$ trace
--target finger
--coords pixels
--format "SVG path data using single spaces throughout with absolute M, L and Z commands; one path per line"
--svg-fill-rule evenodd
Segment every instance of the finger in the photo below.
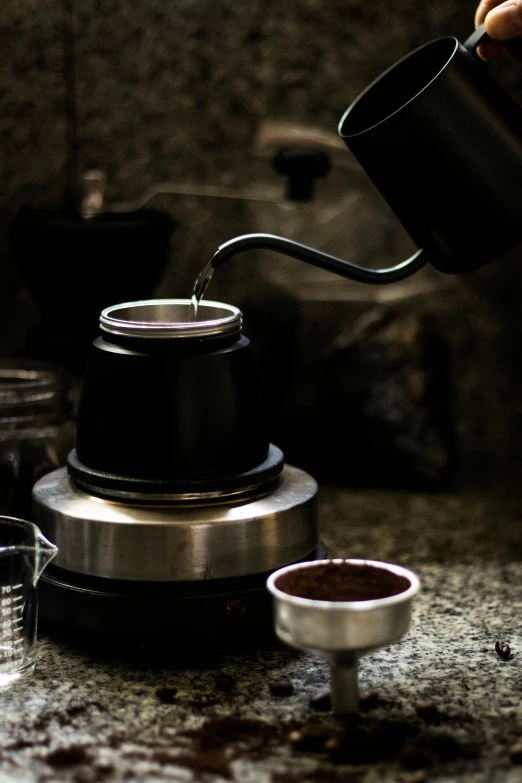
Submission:
M 475 27 L 480 26 L 484 21 L 488 13 L 494 8 L 501 4 L 503 0 L 481 0 L 477 8 L 475 15 Z
M 487 39 L 482 41 L 476 50 L 481 59 L 488 62 L 499 58 L 505 45 L 502 42 L 491 39 Z
M 508 0 L 490 11 L 485 18 L 485 28 L 489 37 L 500 41 L 506 41 L 519 38 L 522 38 L 522 0 Z

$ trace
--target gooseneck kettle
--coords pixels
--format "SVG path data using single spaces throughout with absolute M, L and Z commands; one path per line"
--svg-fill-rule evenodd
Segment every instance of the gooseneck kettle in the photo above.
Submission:
M 419 47 L 392 65 L 365 89 L 347 109 L 339 123 L 339 133 L 419 248 L 410 258 L 389 269 L 370 270 L 282 237 L 266 234 L 250 234 L 237 237 L 221 245 L 199 277 L 194 290 L 195 300 L 200 301 L 215 269 L 232 256 L 254 249 L 272 250 L 360 282 L 375 284 L 396 282 L 413 274 L 428 262 L 443 273 L 459 273 L 473 270 L 506 253 L 520 242 L 522 229 L 522 109 L 491 76 L 485 63 L 477 56 L 476 49 L 486 34 L 482 25 L 462 44 L 453 36 L 439 38 Z

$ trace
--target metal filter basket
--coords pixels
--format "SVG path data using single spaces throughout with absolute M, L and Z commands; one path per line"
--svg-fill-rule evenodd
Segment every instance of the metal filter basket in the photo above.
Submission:
M 299 649 L 319 651 L 327 654 L 330 665 L 332 707 L 334 712 L 340 714 L 353 714 L 358 712 L 359 706 L 358 673 L 358 659 L 366 654 L 399 641 L 407 632 L 410 626 L 412 601 L 420 588 L 420 581 L 414 573 L 400 566 L 378 561 L 354 559 L 337 559 L 333 560 L 320 560 L 286 566 L 276 571 L 268 578 L 267 586 L 275 602 L 275 634 L 288 645 Z M 342 563 L 371 566 L 405 578 L 410 586 L 403 592 L 388 597 L 370 600 L 348 601 L 332 601 L 314 600 L 289 594 L 278 588 L 277 583 L 283 575 L 293 571 L 316 567 L 330 563 Z

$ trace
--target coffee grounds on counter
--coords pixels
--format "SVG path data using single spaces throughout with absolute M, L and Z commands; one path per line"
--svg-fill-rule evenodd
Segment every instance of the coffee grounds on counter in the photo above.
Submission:
M 62 768 L 79 765 L 87 763 L 90 759 L 89 753 L 84 746 L 75 744 L 68 747 L 60 748 L 50 752 L 43 759 L 51 766 L 55 768 Z
M 280 747 L 286 743 L 289 733 L 297 727 L 294 721 L 275 722 L 231 715 L 207 720 L 200 728 L 187 730 L 181 735 L 194 743 L 193 749 L 189 753 L 184 755 L 185 767 L 193 754 L 196 759 L 207 760 L 211 763 L 215 763 L 221 753 L 224 762 L 228 764 L 233 760 L 240 757 L 247 757 L 251 760 L 258 759 L 264 759 L 272 753 L 274 748 Z
M 330 727 L 319 724 L 310 723 L 304 725 L 300 728 L 293 731 L 288 735 L 288 742 L 296 749 L 302 751 L 308 751 L 315 752 L 324 750 L 326 744 L 331 737 L 332 731 Z
M 248 748 L 262 744 L 268 748 L 273 742 L 280 741 L 285 737 L 289 727 L 285 724 L 281 726 L 262 720 L 246 718 L 231 715 L 223 717 L 207 720 L 200 728 L 187 730 L 181 735 L 195 741 L 198 749 L 222 748 L 232 745 L 244 745 Z
M 278 589 L 290 595 L 321 601 L 361 601 L 379 599 L 399 594 L 407 590 L 412 585 L 408 579 L 385 569 L 366 564 L 358 564 L 331 561 L 326 564 L 322 564 L 296 569 L 280 576 L 275 583 Z
M 355 718 L 352 724 L 339 732 L 335 732 L 324 748 L 333 763 L 365 764 L 395 759 L 407 740 L 416 734 L 416 727 L 409 722 L 401 719 L 395 720 L 386 719 L 374 721 L 359 720 Z
M 345 719 L 343 728 L 315 723 L 295 727 L 286 739 L 295 751 L 326 753 L 333 764 L 343 764 L 362 765 L 391 761 L 395 761 L 405 770 L 427 769 L 435 764 L 443 764 L 462 759 L 474 759 L 480 755 L 480 747 L 474 742 L 462 742 L 450 733 L 434 727 L 422 727 L 418 721 L 400 718 L 374 718 L 356 716 L 349 722 Z
M 225 780 L 235 780 L 231 763 L 235 758 L 247 754 L 251 759 L 261 748 L 267 752 L 279 735 L 278 728 L 264 721 L 231 716 L 207 720 L 200 728 L 184 731 L 181 736 L 191 740 L 193 744 L 193 748 L 183 748 L 182 752 L 175 755 L 161 751 L 155 753 L 154 759 L 161 763 L 169 763 L 192 772 L 193 780 L 207 780 L 209 776 L 218 776 Z
M 404 745 L 399 754 L 398 757 L 399 764 L 406 769 L 411 770 L 425 769 L 431 767 L 435 763 L 435 759 L 431 753 L 421 746 L 413 742 L 409 742 Z
M 522 765 L 522 739 L 520 739 L 512 745 L 509 749 L 509 755 L 511 760 L 513 764 L 518 765 Z
M 247 717 L 238 714 L 208 719 L 199 728 L 186 730 L 180 735 L 184 740 L 182 747 L 165 749 L 153 757 L 159 762 L 169 763 L 191 770 L 196 780 L 204 780 L 212 775 L 219 775 L 226 780 L 234 780 L 232 762 L 237 758 L 262 759 L 270 758 L 275 749 L 287 745 L 297 754 L 319 754 L 330 764 L 364 765 L 385 762 L 394 762 L 406 772 L 429 769 L 433 765 L 462 760 L 477 758 L 481 750 L 477 743 L 463 742 L 439 727 L 427 726 L 416 715 L 413 719 L 398 715 L 384 718 L 374 714 L 354 716 L 353 720 L 337 722 L 314 720 L 302 722 L 274 720 L 270 721 Z
M 289 680 L 285 679 L 280 679 L 269 682 L 269 685 L 268 685 L 271 695 L 279 697 L 283 697 L 291 695 L 293 692 L 293 685 Z
M 501 659 L 507 660 L 510 656 L 511 652 L 509 644 L 505 642 L 497 640 L 495 644 L 495 650 Z
M 326 712 L 330 711 L 332 706 L 331 701 L 331 695 L 329 691 L 317 695 L 310 698 L 309 705 L 312 710 L 322 712 Z
M 235 686 L 235 682 L 234 678 L 230 675 L 225 673 L 221 673 L 215 677 L 215 684 L 216 688 L 222 691 L 227 692 L 231 691 Z
M 203 695 L 194 697 L 183 701 L 183 706 L 191 709 L 195 713 L 204 713 L 209 709 L 223 704 L 223 698 L 220 696 L 215 696 L 204 694 Z
M 368 691 L 368 692 L 361 694 L 359 701 L 359 708 L 361 712 L 365 711 L 369 711 L 383 705 L 386 702 L 379 695 L 377 691 Z
M 164 686 L 156 688 L 155 693 L 158 699 L 163 703 L 174 703 L 177 692 L 177 688 L 173 687 Z
M 415 704 L 415 709 L 420 718 L 426 723 L 430 723 L 438 726 L 441 723 L 442 717 L 441 713 L 437 705 L 430 701 L 426 701 L 424 702 L 419 702 Z

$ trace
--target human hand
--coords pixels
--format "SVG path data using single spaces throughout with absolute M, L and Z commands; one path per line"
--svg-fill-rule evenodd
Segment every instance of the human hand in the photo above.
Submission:
M 480 0 L 475 15 L 475 23 L 476 27 L 484 23 L 488 38 L 481 42 L 477 50 L 480 57 L 488 61 L 497 59 L 504 48 L 515 58 L 522 61 L 522 0 Z

